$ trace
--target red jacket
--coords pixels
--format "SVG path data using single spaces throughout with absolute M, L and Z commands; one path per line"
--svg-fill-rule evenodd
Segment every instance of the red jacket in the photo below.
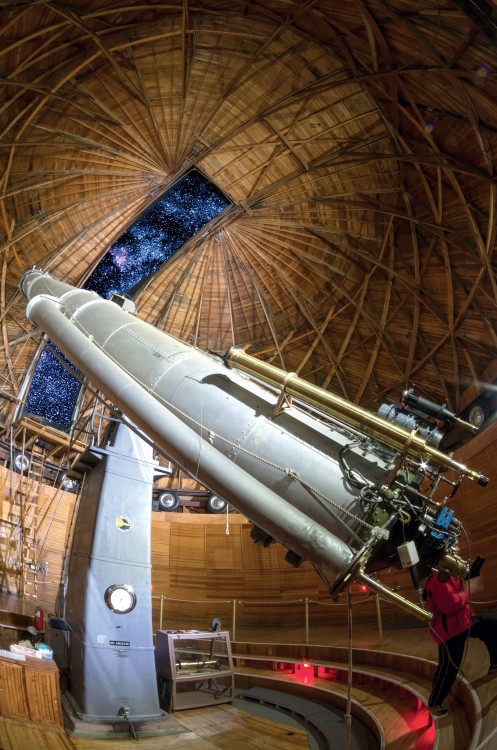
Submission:
M 427 583 L 425 587 L 426 606 L 433 615 L 431 623 L 431 635 L 439 643 L 444 642 L 468 630 L 471 624 L 471 611 L 468 593 L 464 590 L 462 581 L 451 576 L 446 582 L 440 581 L 438 572 Z

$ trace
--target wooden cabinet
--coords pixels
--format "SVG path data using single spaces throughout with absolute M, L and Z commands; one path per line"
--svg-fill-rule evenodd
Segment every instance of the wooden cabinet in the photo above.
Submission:
M 28 656 L 20 660 L 7 656 L 8 652 L 4 652 L 0 657 L 0 715 L 9 718 L 29 720 L 41 724 L 63 726 L 59 681 L 59 671 L 54 661 L 50 659 L 40 659 Z
M 25 679 L 30 717 L 31 721 L 38 723 L 54 725 L 62 725 L 61 702 L 59 680 L 59 672 L 55 664 L 52 660 L 40 660 L 43 661 L 50 661 L 52 665 L 51 668 L 43 669 L 31 666 L 26 666 L 25 671 Z
M 28 703 L 24 678 L 24 664 L 16 661 L 11 661 L 2 658 L 0 661 L 0 715 L 7 718 L 22 719 L 29 719 L 29 714 Z
M 225 631 L 174 633 L 158 630 L 155 651 L 161 707 L 168 711 L 186 709 L 232 702 L 234 693 L 234 674 L 229 633 Z

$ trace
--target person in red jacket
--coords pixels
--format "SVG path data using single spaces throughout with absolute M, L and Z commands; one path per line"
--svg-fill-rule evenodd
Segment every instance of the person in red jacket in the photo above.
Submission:
M 440 716 L 445 715 L 448 711 L 443 702 L 447 697 L 459 671 L 463 658 L 468 637 L 475 637 L 485 642 L 490 658 L 490 672 L 497 671 L 497 620 L 491 617 L 476 615 L 471 611 L 469 590 L 474 594 L 480 587 L 480 582 L 473 578 L 472 582 L 455 578 L 445 571 L 438 571 L 426 582 L 423 598 L 425 599 L 427 608 L 433 615 L 430 627 L 432 636 L 439 645 L 439 660 L 434 679 L 428 705 L 433 715 Z

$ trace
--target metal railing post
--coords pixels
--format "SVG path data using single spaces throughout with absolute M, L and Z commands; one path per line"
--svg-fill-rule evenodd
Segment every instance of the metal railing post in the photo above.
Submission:
M 305 601 L 305 642 L 307 646 L 309 643 L 309 600 L 306 596 Z

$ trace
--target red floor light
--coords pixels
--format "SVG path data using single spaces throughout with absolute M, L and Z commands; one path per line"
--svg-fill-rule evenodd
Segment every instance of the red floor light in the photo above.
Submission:
M 408 730 L 405 735 L 405 747 L 414 750 L 432 750 L 435 742 L 435 726 L 431 714 L 424 706 L 421 710 L 407 710 L 402 713 L 402 717 L 407 726 Z
M 301 664 L 296 664 L 295 674 L 299 681 L 305 684 L 313 680 L 314 676 L 314 666 L 309 663 L 305 662 Z

